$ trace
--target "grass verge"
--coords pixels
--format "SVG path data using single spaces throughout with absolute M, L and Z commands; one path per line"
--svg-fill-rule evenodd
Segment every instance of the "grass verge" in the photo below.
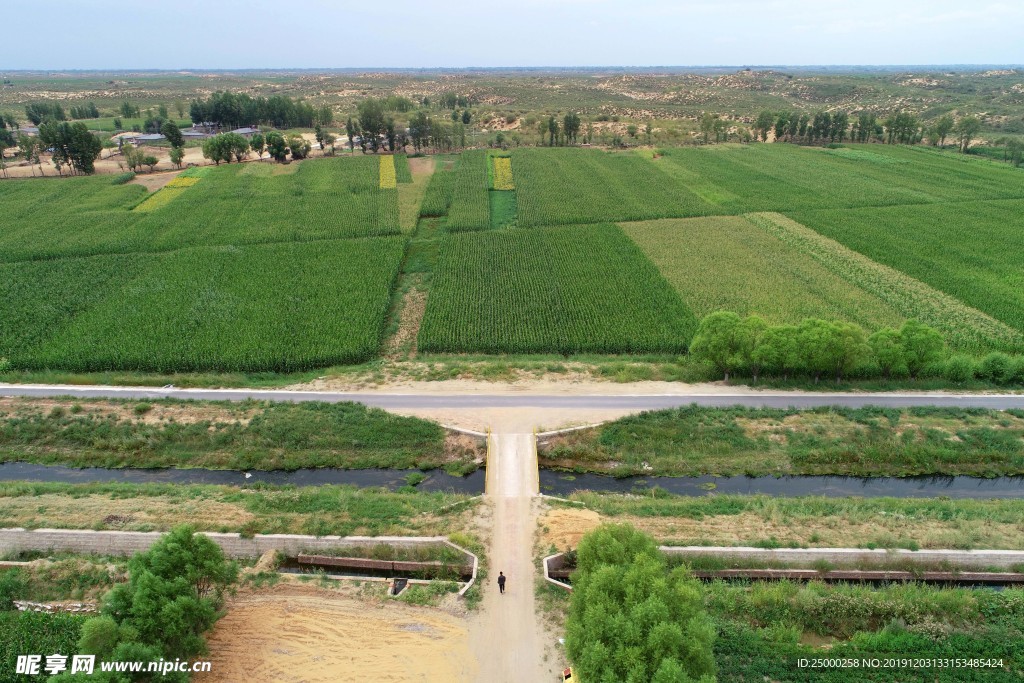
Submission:
M 607 472 L 621 476 L 643 473 L 650 475 L 735 475 L 821 474 L 859 476 L 958 475 L 989 476 L 1010 475 L 1024 473 L 1024 411 L 945 408 L 827 408 L 805 409 L 703 408 L 694 405 L 626 417 L 594 429 L 556 436 L 539 445 L 540 465 L 574 470 Z

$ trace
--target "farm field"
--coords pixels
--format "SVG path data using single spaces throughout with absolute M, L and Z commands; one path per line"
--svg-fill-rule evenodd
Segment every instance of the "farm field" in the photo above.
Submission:
M 429 352 L 529 353 L 551 351 L 563 353 L 620 353 L 682 350 L 694 328 L 696 319 L 639 249 L 614 225 L 564 227 L 535 230 L 504 230 L 446 237 L 441 244 L 434 282 L 419 335 L 419 348 Z
M 877 145 L 851 145 L 836 149 L 809 148 L 790 145 L 718 145 L 695 148 L 670 148 L 652 162 L 683 186 L 694 182 L 694 191 L 714 205 L 716 215 L 756 211 L 783 211 L 826 207 L 887 206 L 891 205 L 941 203 L 982 199 L 1024 198 L 1024 186 L 1018 169 L 974 158 L 943 154 L 898 146 Z
M 447 212 L 448 217 L 447 228 L 453 232 L 477 230 L 488 228 L 490 224 L 489 180 L 488 159 L 486 152 L 481 150 L 471 150 L 462 153 L 453 173 L 450 205 Z
M 5 345 L 0 350 L 15 368 L 59 368 L 78 371 L 125 369 L 162 372 L 200 370 L 266 370 L 287 371 L 367 360 L 378 350 L 392 285 L 403 255 L 404 240 L 396 237 L 240 246 L 201 247 L 158 254 L 114 255 L 1 265 L 0 319 L 5 321 L 0 337 Z M 67 273 L 80 286 L 68 291 Z
M 721 216 L 705 218 L 671 219 L 620 224 L 624 231 L 659 269 L 698 318 L 719 310 L 731 310 L 741 315 L 758 314 L 772 324 L 797 323 L 807 317 L 851 321 L 871 330 L 884 326 L 898 326 L 903 317 L 883 300 L 839 277 L 805 254 L 740 216 Z
M 519 225 L 529 227 L 559 224 L 572 224 L 640 220 L 656 218 L 705 215 L 715 212 L 712 206 L 662 172 L 651 162 L 631 153 L 615 153 L 585 149 L 517 149 L 511 154 L 519 211 Z
M 112 186 L 109 177 L 74 178 L 62 180 L 4 182 L 0 186 L 0 200 L 11 214 L 0 236 L 0 261 L 9 261 L 122 252 L 171 250 L 180 247 L 330 239 L 395 234 L 399 233 L 396 189 L 381 189 L 378 157 L 315 159 L 287 166 L 268 163 L 233 164 L 187 171 L 185 175 L 199 178 L 189 187 L 164 187 L 143 202 L 153 205 L 132 211 L 145 197 L 144 189 L 136 185 Z M 39 218 L 45 206 L 45 220 Z
M 920 280 L 1020 331 L 1024 331 L 1024 226 L 1024 200 L 976 201 L 924 206 L 809 211 L 791 214 L 794 219 L 868 257 Z M 1024 174 L 1019 173 L 1018 183 L 1024 189 Z
M 686 351 L 698 319 L 719 309 L 758 314 L 773 323 L 796 323 L 808 317 L 856 323 L 869 332 L 916 318 L 940 331 L 952 352 L 1024 351 L 1024 276 L 1018 263 L 1024 199 L 1021 170 L 984 159 L 880 144 L 825 148 L 730 144 L 637 151 L 558 148 L 481 149 L 411 161 L 405 155 L 355 155 L 282 164 L 256 162 L 189 169 L 154 193 L 102 177 L 0 182 L 0 197 L 10 218 L 0 230 L 0 289 L 5 323 L 0 323 L 0 357 L 15 371 L 288 372 L 367 361 L 381 354 L 382 336 L 401 328 L 402 299 L 412 284 L 419 294 L 403 335 L 424 353 L 543 354 L 678 354 Z

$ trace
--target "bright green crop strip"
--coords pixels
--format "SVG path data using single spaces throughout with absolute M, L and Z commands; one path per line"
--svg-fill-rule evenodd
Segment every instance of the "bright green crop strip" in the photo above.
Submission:
M 679 352 L 685 349 L 695 327 L 695 318 L 655 268 L 617 226 L 605 225 L 552 228 L 540 230 L 505 230 L 446 237 L 442 244 L 434 281 L 419 336 L 419 349 L 434 352 L 536 353 L 544 352 L 583 353 Z

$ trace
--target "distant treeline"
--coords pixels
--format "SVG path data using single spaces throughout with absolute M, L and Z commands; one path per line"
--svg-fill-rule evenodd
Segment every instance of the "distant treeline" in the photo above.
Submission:
M 311 128 L 318 124 L 322 126 L 330 125 L 334 119 L 333 110 L 328 105 L 316 108 L 306 102 L 281 95 L 254 98 L 244 93 L 217 92 L 205 100 L 193 100 L 189 111 L 192 122 L 197 124 L 209 122 L 232 128 L 247 126 L 266 125 L 278 128 Z
M 981 121 L 975 116 L 965 116 L 956 121 L 951 115 L 944 115 L 929 125 L 924 125 L 914 114 L 900 111 L 880 120 L 875 113 L 862 112 L 854 118 L 846 112 L 818 112 L 812 115 L 806 113 L 762 111 L 752 126 L 755 136 L 763 141 L 767 140 L 769 133 L 773 133 L 776 140 L 793 142 L 816 143 L 842 143 L 848 139 L 854 142 L 884 142 L 890 144 L 916 144 L 926 140 L 931 145 L 945 145 L 946 139 L 953 135 L 962 152 L 966 152 L 972 140 L 981 130 Z

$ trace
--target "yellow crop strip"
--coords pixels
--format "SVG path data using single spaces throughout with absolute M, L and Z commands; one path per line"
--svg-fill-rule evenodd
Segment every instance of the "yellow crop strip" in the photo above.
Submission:
M 379 187 L 382 189 L 393 189 L 397 187 L 397 178 L 393 155 L 380 156 L 379 173 Z
M 515 190 L 511 161 L 510 157 L 493 157 L 494 169 L 494 190 Z
M 200 178 L 187 176 L 179 176 L 169 182 L 166 187 L 175 188 L 185 188 L 190 187 L 196 184 L 200 181 Z
M 186 191 L 186 187 L 172 187 L 168 185 L 150 196 L 134 208 L 134 211 L 147 212 L 161 208 Z

